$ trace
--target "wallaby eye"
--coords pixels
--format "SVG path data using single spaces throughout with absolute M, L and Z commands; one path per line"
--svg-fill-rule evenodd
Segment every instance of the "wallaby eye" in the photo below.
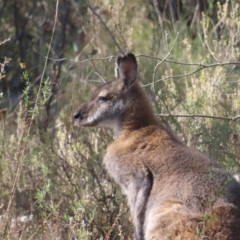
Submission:
M 111 100 L 111 98 L 109 97 L 105 97 L 101 96 L 97 98 L 99 99 L 96 101 L 101 102 L 107 102 Z

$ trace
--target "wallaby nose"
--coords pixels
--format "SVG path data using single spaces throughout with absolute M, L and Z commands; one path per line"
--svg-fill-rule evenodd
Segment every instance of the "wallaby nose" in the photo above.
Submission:
M 75 120 L 79 118 L 80 118 L 80 112 L 75 112 L 73 116 Z

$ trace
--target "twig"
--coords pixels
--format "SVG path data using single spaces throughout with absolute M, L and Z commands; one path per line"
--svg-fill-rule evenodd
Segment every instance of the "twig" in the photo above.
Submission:
M 238 119 L 240 119 L 240 115 L 239 115 L 232 117 L 216 116 L 200 114 L 155 114 L 156 116 L 163 117 L 181 117 L 185 118 L 189 117 L 194 118 L 210 118 L 214 119 L 227 120 L 234 121 Z
M 75 59 L 63 58 L 51 58 L 43 55 L 34 48 L 33 50 L 37 53 L 44 58 L 48 60 L 57 61 L 55 62 L 67 61 L 75 63 L 84 63 L 90 61 L 98 61 L 107 60 L 111 61 L 111 59 L 113 59 L 114 57 L 114 59 L 118 57 L 114 56 L 110 56 L 102 58 L 89 58 L 81 61 L 73 60 Z
M 51 122 L 50 117 L 50 111 L 52 102 L 56 99 L 58 94 L 59 88 L 59 82 L 62 66 L 62 62 L 56 62 L 53 64 L 53 68 L 50 76 L 50 86 L 51 96 L 49 96 L 44 105 L 46 113 L 46 116 L 44 120 L 44 129 L 47 129 L 49 123 Z M 53 48 L 55 53 L 61 58 L 63 57 L 65 44 L 66 34 L 67 18 L 68 20 L 70 5 L 69 7 L 70 2 L 67 0 L 65 0 L 60 2 L 59 9 L 59 14 L 60 12 L 59 19 L 60 23 L 61 21 L 61 28 L 60 33 L 58 36 L 58 41 L 56 41 Z
M 181 65 L 192 66 L 197 66 L 207 68 L 214 67 L 231 65 L 235 65 L 240 64 L 240 61 L 232 62 L 220 62 L 209 64 L 196 63 L 180 62 L 182 61 L 169 60 L 165 59 L 164 61 L 170 63 Z M 117 58 L 117 56 L 111 56 L 100 58 L 90 58 L 80 61 L 79 61 L 72 59 L 67 58 L 63 58 L 57 59 L 59 58 L 53 58 L 47 57 L 43 55 L 35 49 L 33 49 L 34 51 L 44 58 L 49 60 L 56 61 L 67 61 L 75 63 L 85 63 L 89 61 L 98 61 L 107 60 L 111 61 L 113 59 Z M 164 59 L 156 57 L 155 57 L 143 54 L 138 54 L 140 55 L 136 55 L 136 57 L 143 57 L 161 61 Z
M 93 62 L 95 61 L 91 61 L 92 65 L 95 70 L 95 73 L 105 84 L 106 82 L 103 78 L 99 72 L 99 71 L 95 63 Z
M 152 84 L 153 90 L 156 82 L 155 81 L 155 77 L 157 69 L 170 55 L 173 49 L 173 48 L 175 45 L 179 35 L 179 33 L 177 33 L 177 35 L 174 41 L 172 46 L 168 52 L 168 54 L 158 63 L 156 65 L 153 72 L 153 79 Z M 167 39 L 166 40 L 167 42 Z
M 157 22 L 159 26 L 159 30 L 162 32 L 164 31 L 163 22 L 160 11 L 158 7 L 158 5 L 157 0 L 153 0 L 154 12 L 155 10 L 156 16 L 158 21 Z
M 214 55 L 210 48 L 209 44 L 208 44 L 207 40 L 203 41 L 201 36 L 200 33 L 198 33 L 200 40 L 203 46 L 208 52 L 213 59 L 217 62 L 219 63 L 219 61 Z
M 0 46 L 4 44 L 9 41 L 10 41 L 11 38 L 7 38 L 9 39 L 6 39 L 1 42 L 0 41 Z
M 170 79 L 177 79 L 189 76 L 198 72 L 204 69 L 204 68 L 219 67 L 217 66 L 229 68 L 228 65 L 236 65 L 240 64 L 240 61 L 232 62 L 220 62 L 209 64 L 193 63 L 181 62 L 172 60 L 168 60 L 166 59 L 170 56 L 169 55 L 168 53 L 163 59 L 161 58 L 151 56 L 143 54 L 138 54 L 140 55 L 136 55 L 136 57 L 144 57 L 156 60 L 160 60 L 160 63 L 159 63 L 155 66 L 153 80 L 154 78 L 154 82 L 143 85 L 145 87 L 155 84 L 159 82 L 164 81 Z M 186 74 L 171 76 L 166 77 L 155 81 L 155 74 L 157 68 L 163 61 L 170 63 L 186 66 L 199 66 L 199 68 L 193 71 Z M 89 58 L 81 61 L 77 61 L 72 59 L 64 58 L 59 59 L 49 58 L 41 54 L 34 49 L 37 53 L 46 59 L 52 60 L 55 61 L 65 61 L 65 60 L 76 63 L 85 63 L 89 61 L 93 62 L 94 61 L 102 61 L 107 60 L 111 61 L 111 60 L 116 58 L 116 56 L 111 56 L 100 58 Z M 239 72 L 235 72 L 239 74 L 240 74 Z M 173 47 L 175 43 L 176 42 L 174 42 Z M 175 40 L 176 41 L 177 37 Z
M 105 83 L 106 83 L 106 80 L 97 72 L 95 72 L 96 75 Z
M 54 22 L 53 29 L 50 41 L 48 50 L 47 55 L 47 56 L 44 66 L 40 81 L 39 86 L 39 87 L 36 98 L 36 103 L 37 105 L 38 101 L 40 95 L 42 84 L 48 61 L 48 56 L 49 56 L 52 43 L 54 34 L 55 33 L 56 25 L 57 21 L 58 13 L 59 0 L 57 0 L 56 5 L 56 9 Z M 32 120 L 33 120 L 34 115 L 33 113 L 31 121 Z
M 110 229 L 107 233 L 105 239 L 105 240 L 109 240 L 110 238 L 110 236 L 115 227 L 116 226 L 119 219 L 122 213 L 123 208 L 123 204 L 121 204 L 119 208 L 119 211 L 115 219 L 114 220 L 114 221 Z
M 192 66 L 207 67 L 205 68 L 212 67 L 222 66 L 233 65 L 240 64 L 240 61 L 232 62 L 221 62 L 223 63 L 219 62 L 210 64 L 194 63 L 180 62 L 181 61 L 167 60 L 166 58 L 165 62 L 181 65 Z M 161 60 L 163 59 L 147 55 L 141 54 L 135 56 L 138 57 L 144 57 L 156 60 Z
M 101 23 L 105 28 L 108 33 L 112 39 L 114 43 L 117 47 L 119 51 L 123 54 L 124 54 L 124 52 L 122 48 L 121 48 L 112 32 L 110 30 L 107 25 L 103 20 L 99 14 L 95 11 L 93 7 L 89 4 L 88 7 L 92 12 L 99 20 Z
M 54 211 L 58 210 L 57 209 L 63 201 L 61 198 L 58 204 L 55 205 L 57 206 L 54 206 L 52 211 L 47 215 L 49 216 L 46 216 L 45 221 L 47 221 L 54 212 Z
M 205 68 L 207 67 L 202 67 L 200 68 L 199 68 L 189 73 L 180 75 L 170 76 L 160 79 L 154 82 L 156 83 L 167 80 L 177 78 L 177 79 L 189 76 L 190 75 L 194 74 L 200 71 Z M 153 84 L 151 83 L 147 83 L 149 84 L 145 84 L 144 87 L 151 85 Z

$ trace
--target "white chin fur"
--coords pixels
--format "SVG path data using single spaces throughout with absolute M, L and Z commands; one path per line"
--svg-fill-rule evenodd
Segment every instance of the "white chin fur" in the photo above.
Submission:
M 105 120 L 99 123 L 98 126 L 105 127 L 113 129 L 115 135 L 119 135 L 118 134 L 120 130 L 120 125 L 117 119 L 109 119 Z

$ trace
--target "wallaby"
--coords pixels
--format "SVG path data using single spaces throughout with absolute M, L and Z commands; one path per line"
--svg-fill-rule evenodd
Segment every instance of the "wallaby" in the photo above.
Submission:
M 237 181 L 222 170 L 217 163 L 195 150 L 187 146 L 176 137 L 170 130 L 160 123 L 156 117 L 146 94 L 137 81 L 137 61 L 133 54 L 129 53 L 117 58 L 116 80 L 105 84 L 96 90 L 92 97 L 73 115 L 78 126 L 105 126 L 113 128 L 117 137 L 107 150 L 104 160 L 105 165 L 109 173 L 120 186 L 127 197 L 134 226 L 134 240 L 195 240 L 199 239 L 214 240 L 240 240 L 240 186 Z

